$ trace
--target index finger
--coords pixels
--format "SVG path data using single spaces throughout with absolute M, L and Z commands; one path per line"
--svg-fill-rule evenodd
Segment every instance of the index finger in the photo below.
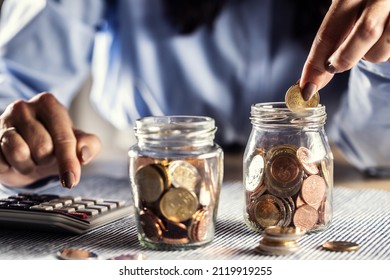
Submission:
M 352 29 L 355 21 L 358 16 L 359 5 L 358 1 L 333 1 L 317 33 L 306 61 L 304 65 L 300 81 L 300 86 L 302 89 L 302 95 L 305 100 L 309 100 L 316 91 L 322 88 L 332 79 L 333 75 L 327 68 L 327 63 L 329 58 L 338 48 Z
M 48 131 L 52 138 L 55 156 L 57 161 L 61 182 L 63 186 L 70 189 L 79 182 L 81 171 L 80 163 L 77 156 L 76 143 L 76 138 L 74 134 L 72 122 L 68 113 L 65 107 L 57 101 L 53 94 L 45 93 L 34 98 L 39 106 L 37 110 L 37 115 Z

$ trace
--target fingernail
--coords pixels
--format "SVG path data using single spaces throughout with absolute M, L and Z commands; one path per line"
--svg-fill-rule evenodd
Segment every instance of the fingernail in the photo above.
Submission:
M 327 64 L 325 66 L 326 71 L 332 74 L 333 74 L 337 73 L 337 69 L 330 63 L 332 62 L 327 62 Z
M 70 189 L 74 186 L 75 182 L 75 177 L 73 173 L 69 171 L 67 171 L 63 173 L 61 179 L 61 183 L 63 186 L 64 187 Z
M 83 146 L 81 149 L 81 159 L 82 163 L 84 163 L 88 162 L 91 158 L 91 152 L 88 146 Z
M 310 82 L 306 84 L 302 90 L 302 96 L 305 101 L 306 101 L 310 100 L 313 95 L 315 94 L 317 87 L 314 83 L 310 83 Z

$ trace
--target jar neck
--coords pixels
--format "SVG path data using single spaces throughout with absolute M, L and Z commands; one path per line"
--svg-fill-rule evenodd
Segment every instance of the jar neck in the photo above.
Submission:
M 318 105 L 317 107 L 313 108 L 289 109 L 284 102 L 272 102 L 270 103 L 259 103 L 251 106 L 251 122 L 254 127 L 276 128 L 300 128 L 298 129 L 307 128 L 315 128 L 319 129 L 323 127 L 326 121 L 327 116 L 324 105 Z
M 138 146 L 142 148 L 162 149 L 191 150 L 213 145 L 216 129 L 214 119 L 208 117 L 198 116 L 154 116 L 142 118 L 136 121 L 135 132 L 138 142 Z

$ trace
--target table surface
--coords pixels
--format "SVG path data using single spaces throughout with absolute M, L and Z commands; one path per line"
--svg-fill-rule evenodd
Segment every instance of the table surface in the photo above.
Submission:
M 0 259 L 55 259 L 56 252 L 65 247 L 70 247 L 86 248 L 95 252 L 103 259 L 122 254 L 135 254 L 142 253 L 149 259 L 336 259 L 390 259 L 390 179 L 380 179 L 366 178 L 348 164 L 336 148 L 332 148 L 335 156 L 335 163 L 334 218 L 330 228 L 320 233 L 305 235 L 300 241 L 300 250 L 292 255 L 275 257 L 259 255 L 254 250 L 261 238 L 259 234 L 252 231 L 243 222 L 242 173 L 242 152 L 230 153 L 225 153 L 225 170 L 224 182 L 221 193 L 215 237 L 214 241 L 206 247 L 185 251 L 155 251 L 142 248 L 137 241 L 135 224 L 133 215 L 98 229 L 82 235 L 71 236 L 57 233 L 34 232 L 29 230 L 17 231 L 6 229 L 0 229 Z M 79 186 L 71 191 L 70 194 L 108 198 L 119 198 L 131 200 L 127 174 L 127 163 L 121 160 L 110 161 L 98 161 L 83 171 L 83 177 Z M 326 241 L 334 239 L 354 241 L 360 244 L 361 248 L 357 252 L 347 253 L 338 253 L 321 250 L 320 245 Z M 61 194 L 69 192 L 59 187 L 54 192 Z

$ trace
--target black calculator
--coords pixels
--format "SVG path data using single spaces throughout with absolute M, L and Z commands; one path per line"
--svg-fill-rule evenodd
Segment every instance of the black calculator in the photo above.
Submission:
M 126 201 L 109 199 L 95 198 L 89 198 L 78 196 L 63 196 L 52 194 L 19 193 L 19 194 L 0 199 L 0 222 L 1 228 L 15 228 L 65 232 L 75 234 L 81 234 L 128 216 L 133 214 L 133 206 L 127 204 Z

